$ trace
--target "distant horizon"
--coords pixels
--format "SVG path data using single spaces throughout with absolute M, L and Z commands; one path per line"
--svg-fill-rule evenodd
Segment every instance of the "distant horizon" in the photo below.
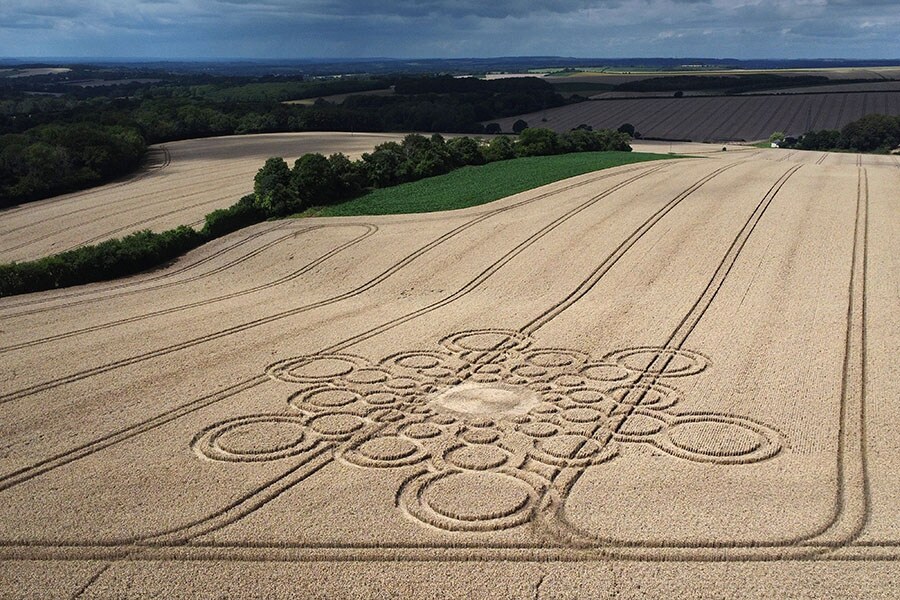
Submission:
M 0 56 L 0 62 L 59 62 L 92 61 L 131 63 L 153 63 L 157 62 L 228 63 L 232 62 L 253 63 L 275 63 L 298 62 L 321 63 L 344 63 L 386 61 L 397 62 L 420 61 L 443 61 L 447 62 L 479 60 L 558 60 L 597 61 L 598 66 L 604 66 L 602 61 L 619 62 L 632 60 L 639 61 L 665 60 L 670 61 L 711 61 L 743 63 L 758 62 L 834 62 L 854 64 L 859 63 L 895 63 L 900 67 L 900 57 L 761 57 L 739 58 L 728 56 L 610 56 L 540 55 L 478 55 L 453 57 L 449 56 L 420 56 L 400 57 L 396 56 L 270 57 L 261 57 L 219 56 L 215 57 L 193 56 L 159 57 L 149 56 L 82 56 L 78 55 L 42 56 Z

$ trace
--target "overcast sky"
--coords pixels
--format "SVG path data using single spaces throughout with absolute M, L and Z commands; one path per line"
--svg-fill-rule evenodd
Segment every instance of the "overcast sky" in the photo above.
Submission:
M 900 59 L 900 0 L 331 0 L 0 0 L 0 56 L 147 57 L 163 58 L 454 57 L 537 55 L 589 57 L 622 57 L 687 56 L 747 58 L 873 58 Z

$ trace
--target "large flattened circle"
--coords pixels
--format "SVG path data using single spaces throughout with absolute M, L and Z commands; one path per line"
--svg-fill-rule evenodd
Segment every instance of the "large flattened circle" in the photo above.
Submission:
M 437 394 L 429 403 L 430 407 L 440 413 L 469 417 L 490 417 L 523 415 L 541 404 L 542 398 L 538 392 L 522 386 L 515 386 L 499 383 L 476 383 L 468 382 L 447 389 Z

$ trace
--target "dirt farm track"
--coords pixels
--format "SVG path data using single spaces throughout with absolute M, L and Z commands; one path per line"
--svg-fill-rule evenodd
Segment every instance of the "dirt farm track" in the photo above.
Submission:
M 897 158 L 734 148 L 727 152 L 691 146 L 702 157 L 644 163 L 584 175 L 472 209 L 436 214 L 265 222 L 205 245 L 165 269 L 127 279 L 0 301 L 0 597 L 169 597 L 762 598 L 893 597 L 900 585 L 900 373 L 896 354 L 900 345 L 900 163 Z M 54 218 L 30 234 L 72 245 Z M 89 194 L 64 201 L 65 211 L 86 217 L 94 208 Z M 229 173 L 211 170 L 201 187 L 216 187 Z M 139 184 L 167 189 L 165 171 Z M 36 241 L 22 255 L 47 251 Z

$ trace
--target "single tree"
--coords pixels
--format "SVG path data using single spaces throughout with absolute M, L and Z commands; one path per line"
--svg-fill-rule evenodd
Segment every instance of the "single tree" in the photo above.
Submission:
M 263 167 L 257 173 L 254 180 L 254 192 L 257 206 L 269 216 L 281 216 L 289 213 L 295 200 L 291 192 L 291 170 L 282 158 L 273 157 L 267 160 Z
M 634 138 L 636 132 L 635 128 L 632 124 L 628 123 L 624 123 L 616 130 L 620 133 L 625 133 Z

